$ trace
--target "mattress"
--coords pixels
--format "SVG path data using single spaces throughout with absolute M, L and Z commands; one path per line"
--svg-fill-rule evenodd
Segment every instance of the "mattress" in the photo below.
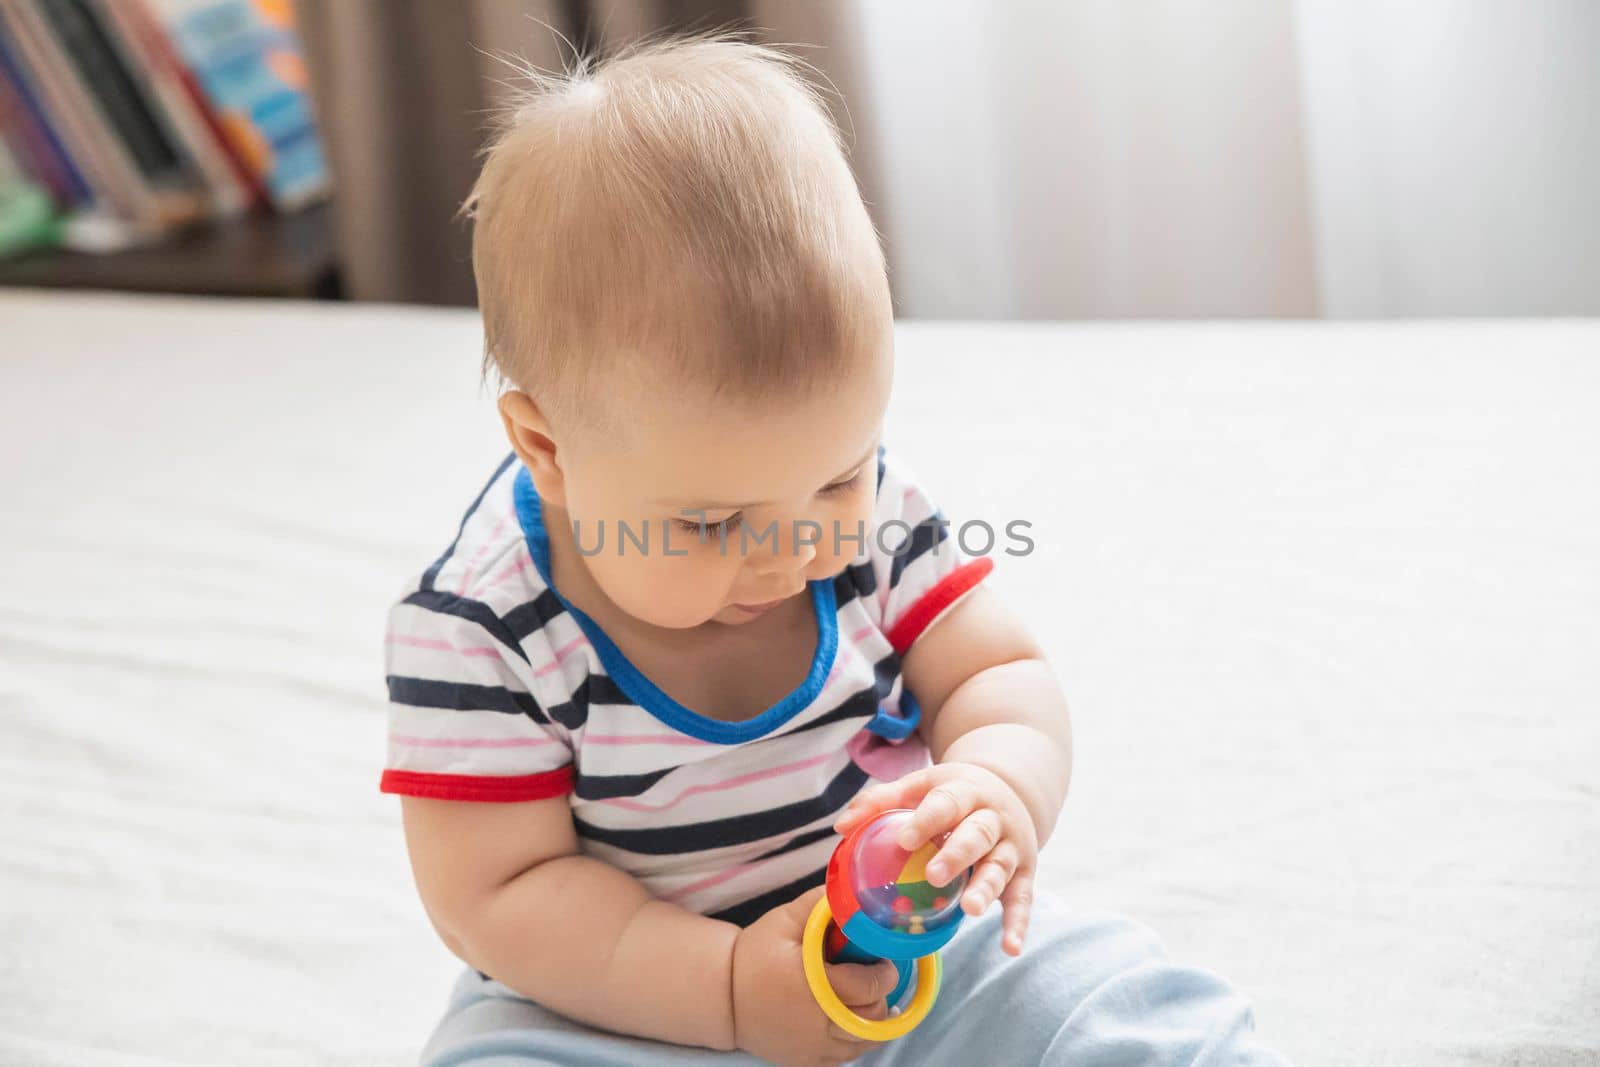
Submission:
M 1177 958 L 1224 973 L 1256 999 L 1258 1027 L 1297 1062 L 1341 1065 L 1600 1064 L 1600 323 L 1484 321 L 1398 324 L 902 324 L 889 439 L 957 521 L 1028 522 L 1033 552 L 999 559 L 992 582 L 1031 623 L 1059 670 L 1074 708 L 1079 758 L 1068 811 L 1043 857 L 1044 886 L 1076 907 L 1126 912 L 1157 929 Z M 48 1067 L 409 1063 L 437 1016 L 457 966 L 433 937 L 410 884 L 395 802 L 375 791 L 383 745 L 382 626 L 387 603 L 451 536 L 456 518 L 504 449 L 488 392 L 474 377 L 481 339 L 473 317 L 459 311 L 0 292 L 0 946 L 0 1063 Z

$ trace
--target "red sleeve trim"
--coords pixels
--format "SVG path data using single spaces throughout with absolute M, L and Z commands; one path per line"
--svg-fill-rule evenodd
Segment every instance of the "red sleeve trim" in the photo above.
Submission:
M 485 776 L 437 774 L 391 769 L 384 770 L 380 782 L 380 792 L 433 799 L 502 803 L 533 801 L 564 795 L 573 791 L 573 767 L 568 765 L 551 771 L 521 776 Z
M 942 613 L 973 588 L 993 570 L 993 559 L 981 557 L 960 565 L 942 578 L 908 609 L 886 635 L 897 655 L 904 655 L 918 638 Z

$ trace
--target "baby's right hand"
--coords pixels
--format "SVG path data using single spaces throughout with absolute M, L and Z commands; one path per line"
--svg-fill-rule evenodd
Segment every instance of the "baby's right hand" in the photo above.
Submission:
M 805 979 L 801 954 L 804 925 L 823 890 L 819 887 L 784 905 L 774 908 L 740 933 L 735 942 L 732 970 L 735 1041 L 739 1048 L 784 1067 L 833 1067 L 861 1056 L 874 1043 L 855 1038 L 832 1023 L 817 1004 Z M 883 960 L 873 965 L 826 964 L 827 978 L 843 1002 L 865 1018 L 880 1019 L 887 1017 L 886 995 L 893 989 L 897 976 L 893 964 Z

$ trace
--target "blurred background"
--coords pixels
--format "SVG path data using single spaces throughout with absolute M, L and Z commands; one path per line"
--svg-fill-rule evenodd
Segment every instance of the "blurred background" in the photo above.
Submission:
M 981 3 L 941 0 L 0 0 L 0 284 L 467 305 L 473 302 L 468 226 L 456 217 L 508 72 L 505 53 L 558 69 L 577 51 L 602 55 L 646 33 L 733 26 L 798 51 L 828 81 L 861 185 L 887 241 L 898 311 L 904 318 L 1093 318 L 1569 316 L 1600 313 L 1600 5 L 1588 0 L 1255 0 L 1203 5 L 1169 0 Z

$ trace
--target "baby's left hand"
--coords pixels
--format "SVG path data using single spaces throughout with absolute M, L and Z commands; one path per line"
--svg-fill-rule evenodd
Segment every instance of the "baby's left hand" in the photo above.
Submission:
M 991 771 L 973 764 L 953 762 L 934 765 L 892 782 L 875 785 L 860 792 L 841 813 L 835 823 L 835 830 L 844 834 L 882 812 L 898 808 L 915 809 L 897 844 L 909 851 L 946 832 L 950 835 L 926 869 L 929 882 L 940 885 L 967 867 L 977 865 L 960 904 L 969 916 L 979 915 L 998 897 L 1004 912 L 1002 948 L 1011 956 L 1020 954 L 1030 912 L 1038 849 L 1036 828 L 1026 806 L 1011 786 Z

